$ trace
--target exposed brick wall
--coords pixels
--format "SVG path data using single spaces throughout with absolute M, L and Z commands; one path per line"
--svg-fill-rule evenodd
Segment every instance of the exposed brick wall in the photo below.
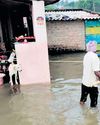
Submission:
M 66 49 L 70 49 L 74 50 L 72 49 L 79 50 L 84 50 L 85 48 L 85 34 L 84 21 L 50 21 L 52 22 L 47 22 L 47 29 L 48 43 L 49 47 L 53 47 L 54 46 L 59 47 L 61 46 L 65 48 Z

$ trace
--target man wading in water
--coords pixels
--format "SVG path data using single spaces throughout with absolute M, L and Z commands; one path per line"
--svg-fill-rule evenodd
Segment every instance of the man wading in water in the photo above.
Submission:
M 95 41 L 91 41 L 89 42 L 88 42 L 86 46 L 87 48 L 87 52 L 84 57 L 83 62 L 83 75 L 81 89 L 81 95 L 80 104 L 82 105 L 86 102 L 88 94 L 90 95 L 90 107 L 95 107 L 97 106 L 98 98 L 98 88 L 97 84 L 100 78 L 100 61 L 96 53 L 96 45 L 97 45 Z

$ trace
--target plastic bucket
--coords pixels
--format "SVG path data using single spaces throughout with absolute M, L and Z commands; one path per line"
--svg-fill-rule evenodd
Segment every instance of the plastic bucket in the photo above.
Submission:
M 3 83 L 3 77 L 6 75 L 4 73 L 0 73 L 0 85 L 4 84 Z

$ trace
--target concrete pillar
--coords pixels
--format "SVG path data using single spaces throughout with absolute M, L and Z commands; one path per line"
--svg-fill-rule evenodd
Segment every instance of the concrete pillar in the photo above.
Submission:
M 33 26 L 35 37 L 35 42 L 31 42 L 23 44 L 17 44 L 15 45 L 17 58 L 18 63 L 21 65 L 22 69 L 22 71 L 20 73 L 20 78 L 21 84 L 50 84 L 50 73 L 49 68 L 48 51 L 47 40 L 46 23 L 45 19 L 44 2 L 42 1 L 33 1 L 32 4 L 32 12 Z

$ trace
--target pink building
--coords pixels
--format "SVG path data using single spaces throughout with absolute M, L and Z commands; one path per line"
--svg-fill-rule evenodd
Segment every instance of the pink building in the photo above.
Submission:
M 21 83 L 22 85 L 31 84 L 50 84 L 50 73 L 49 69 L 48 52 L 47 36 L 46 27 L 45 14 L 44 5 L 44 1 L 36 1 L 22 0 L 18 1 L 12 0 L 1 0 L 0 3 L 0 36 L 1 40 L 0 45 L 4 44 L 5 48 L 4 46 L 6 52 L 10 52 L 14 45 L 15 48 L 17 61 L 21 66 L 22 70 L 19 74 Z M 22 40 L 21 42 L 18 41 L 19 37 L 19 35 Z M 16 37 L 17 43 L 13 40 L 15 40 Z M 22 42 L 25 41 L 25 44 Z M 54 2 L 56 0 L 52 1 Z

